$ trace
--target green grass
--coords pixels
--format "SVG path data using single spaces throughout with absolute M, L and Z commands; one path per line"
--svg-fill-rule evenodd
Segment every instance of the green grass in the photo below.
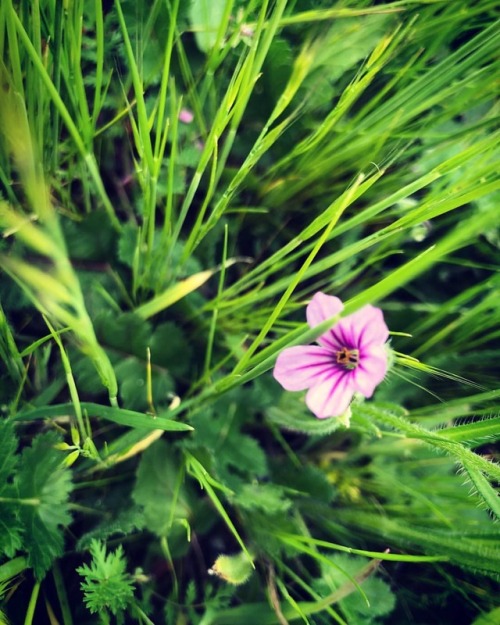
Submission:
M 405 622 L 482 625 L 495 619 L 494 589 L 499 577 L 498 486 L 499 233 L 498 10 L 495 2 L 400 1 L 377 4 L 367 1 L 170 0 L 124 1 L 3 0 L 0 7 L 0 358 L 0 606 L 11 623 L 114 623 L 220 625 L 227 623 L 346 623 L 353 625 Z M 372 401 L 353 403 L 349 429 L 336 419 L 316 420 L 299 394 L 284 392 L 270 375 L 278 354 L 286 347 L 312 342 L 339 319 L 330 319 L 311 330 L 305 323 L 305 306 L 317 290 L 342 298 L 345 316 L 370 303 L 382 307 L 391 334 L 392 368 Z M 191 124 L 180 119 L 184 108 L 194 113 Z

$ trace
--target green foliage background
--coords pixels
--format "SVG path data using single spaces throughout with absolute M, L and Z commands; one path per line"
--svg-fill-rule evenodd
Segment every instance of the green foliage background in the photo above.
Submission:
M 496 2 L 255 0 L 41 1 L 3 0 L 0 6 L 0 387 L 0 623 L 202 625 L 288 623 L 370 625 L 393 623 L 492 625 L 499 620 L 495 595 L 500 569 L 499 498 L 499 257 L 498 8 Z M 332 322 L 310 330 L 303 319 L 306 302 L 319 290 L 342 297 L 346 315 L 371 302 L 381 306 L 391 332 L 392 368 L 372 401 L 353 403 L 349 429 L 335 419 L 315 420 L 299 395 L 283 392 L 270 374 L 278 353 L 287 346 L 313 342 Z

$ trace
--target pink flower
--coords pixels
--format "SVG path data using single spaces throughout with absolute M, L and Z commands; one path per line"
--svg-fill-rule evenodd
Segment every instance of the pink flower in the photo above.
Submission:
M 381 310 L 368 304 L 351 315 L 343 318 L 333 327 L 317 339 L 318 345 L 296 346 L 285 349 L 278 357 L 273 374 L 275 378 L 286 390 L 295 391 L 309 389 L 306 396 L 306 404 L 317 418 L 339 417 L 345 414 L 356 391 L 368 398 L 372 396 L 377 385 L 381 383 L 386 374 L 388 365 L 388 353 L 385 344 L 389 335 Z M 324 321 L 337 315 L 344 309 L 343 304 L 339 298 L 319 292 L 314 295 L 306 310 L 308 324 L 312 328 Z
M 180 111 L 178 119 L 183 123 L 185 124 L 189 124 L 193 121 L 194 117 L 193 113 L 189 110 L 184 108 L 180 110 Z

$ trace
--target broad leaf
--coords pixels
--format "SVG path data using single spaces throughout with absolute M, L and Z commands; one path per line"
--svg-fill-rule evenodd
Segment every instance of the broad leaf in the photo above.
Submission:
M 53 433 L 38 435 L 30 448 L 25 449 L 21 457 L 21 468 L 16 482 L 20 499 L 24 501 L 20 508 L 19 516 L 25 529 L 24 544 L 28 552 L 28 563 L 34 570 L 35 575 L 39 580 L 45 575 L 55 558 L 63 553 L 63 540 L 62 527 L 68 525 L 71 519 L 68 509 L 68 499 L 72 487 L 70 471 L 62 466 L 63 455 L 53 447 L 59 438 Z
M 8 557 L 13 557 L 17 550 L 20 549 L 22 542 L 22 526 L 18 520 L 17 509 L 17 505 L 12 502 L 2 502 L 1 498 L 12 499 L 16 497 L 16 489 L 11 485 L 12 476 L 17 464 L 17 458 L 15 454 L 18 442 L 11 423 L 6 421 L 0 421 L 0 553 L 4 554 Z
M 175 521 L 190 518 L 192 505 L 191 496 L 183 484 L 178 482 L 181 465 L 176 463 L 172 455 L 172 450 L 165 442 L 160 440 L 150 447 L 143 455 L 137 473 L 137 480 L 132 495 L 134 502 L 144 508 L 145 522 L 146 528 L 160 536 L 167 536 L 170 532 Z
M 201 51 L 207 53 L 212 49 L 216 42 L 217 34 L 224 11 L 226 0 L 192 0 L 189 15 L 190 21 L 195 34 L 196 42 Z

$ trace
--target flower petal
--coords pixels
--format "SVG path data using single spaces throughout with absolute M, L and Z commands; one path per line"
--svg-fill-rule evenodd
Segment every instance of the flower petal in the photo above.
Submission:
M 339 314 L 343 310 L 344 306 L 341 300 L 334 296 L 330 296 L 318 291 L 313 297 L 306 309 L 307 322 L 311 328 L 315 327 L 324 321 Z
M 343 341 L 343 344 L 352 349 L 356 348 L 360 350 L 372 344 L 381 345 L 385 343 L 389 336 L 389 332 L 384 320 L 382 311 L 374 306 L 368 305 L 363 307 L 354 313 L 340 320 L 332 330 L 335 340 L 339 341 Z
M 315 327 L 324 321 L 337 315 L 343 310 L 344 306 L 341 300 L 334 296 L 330 296 L 318 291 L 314 296 L 308 305 L 306 311 L 307 322 L 311 328 Z M 328 330 L 325 334 L 321 335 L 317 340 L 318 343 L 326 347 L 331 347 L 336 350 L 340 347 L 335 340 L 332 340 L 332 330 Z
M 273 373 L 275 378 L 286 390 L 293 391 L 303 390 L 319 383 L 331 376 L 332 372 L 336 370 L 336 365 L 333 361 L 331 351 L 323 347 L 312 345 L 310 346 L 296 346 L 288 348 L 279 354 Z
M 348 408 L 355 390 L 353 387 L 350 372 L 346 372 L 338 370 L 327 380 L 313 386 L 309 390 L 306 396 L 306 403 L 308 407 L 314 414 L 318 418 L 337 417 L 342 415 Z
M 356 369 L 352 371 L 354 388 L 363 395 L 368 398 L 372 396 L 377 385 L 381 383 L 387 373 L 388 363 L 388 356 L 386 347 L 382 345 L 365 348 L 361 351 L 359 363 Z

